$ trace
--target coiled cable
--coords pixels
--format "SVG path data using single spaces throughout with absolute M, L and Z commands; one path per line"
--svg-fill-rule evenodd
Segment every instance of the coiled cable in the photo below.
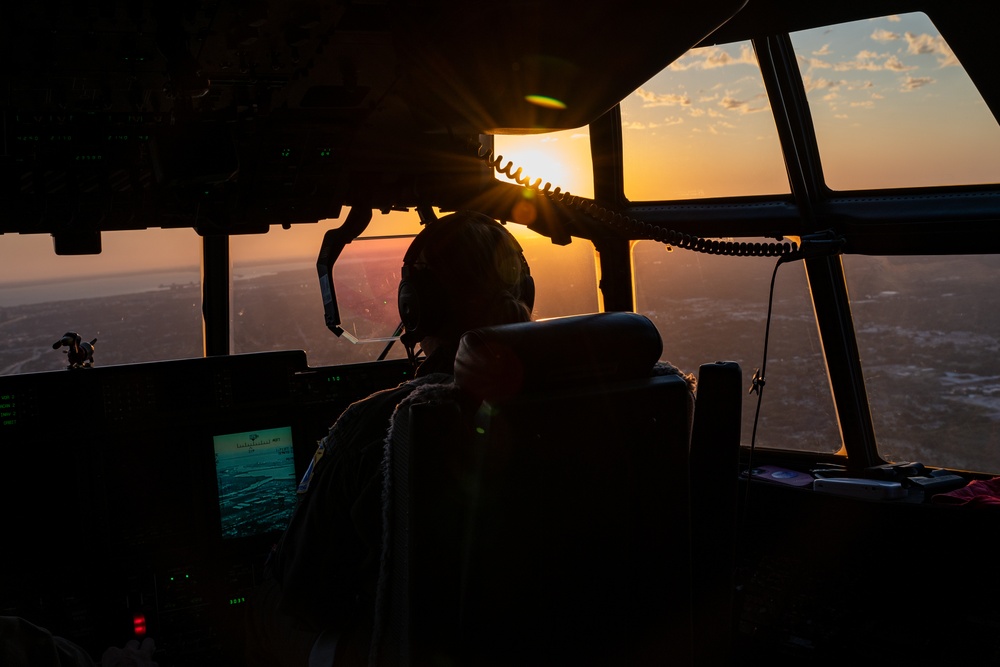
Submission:
M 733 256 L 778 257 L 797 252 L 798 244 L 790 242 L 758 242 L 752 243 L 709 239 L 662 228 L 656 225 L 640 221 L 616 211 L 598 205 L 594 200 L 576 196 L 547 182 L 542 187 L 542 178 L 533 179 L 524 175 L 522 168 L 516 167 L 511 160 L 502 166 L 504 158 L 479 143 L 474 148 L 477 157 L 492 169 L 523 187 L 528 188 L 554 202 L 571 208 L 627 234 L 632 239 L 654 240 L 670 246 L 707 254 Z

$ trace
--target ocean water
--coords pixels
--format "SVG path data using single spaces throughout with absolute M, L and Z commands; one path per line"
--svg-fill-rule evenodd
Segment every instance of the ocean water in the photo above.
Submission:
M 201 279 L 199 267 L 140 273 L 113 274 L 47 281 L 36 281 L 21 283 L 0 283 L 0 307 L 6 307 L 39 303 L 96 298 L 164 290 L 168 289 L 173 285 L 199 285 Z M 301 263 L 256 264 L 233 267 L 233 281 L 247 280 L 291 270 L 312 268 L 307 260 Z
M 118 274 L 57 280 L 49 282 L 35 281 L 28 283 L 14 283 L 0 284 L 0 307 L 5 307 L 59 301 L 104 297 L 169 289 L 171 285 L 200 284 L 200 271 L 196 268 L 192 269 L 143 273 Z

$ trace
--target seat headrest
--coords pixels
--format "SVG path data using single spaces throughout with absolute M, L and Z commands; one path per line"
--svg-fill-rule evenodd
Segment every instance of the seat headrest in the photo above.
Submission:
M 515 395 L 583 382 L 593 382 L 648 377 L 662 353 L 662 340 L 654 324 L 645 316 L 629 312 L 611 312 L 563 317 L 531 322 L 486 327 L 467 332 L 461 340 L 455 363 L 455 383 L 463 390 L 479 400 L 502 401 Z

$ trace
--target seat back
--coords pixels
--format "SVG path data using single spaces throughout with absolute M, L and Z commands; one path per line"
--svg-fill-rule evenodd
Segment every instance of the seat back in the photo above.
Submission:
M 691 644 L 691 588 L 687 468 L 694 399 L 686 380 L 658 362 L 663 344 L 650 320 L 633 313 L 607 313 L 480 329 L 466 334 L 456 358 L 455 385 L 440 388 L 437 397 L 414 395 L 398 408 L 391 435 L 388 559 L 385 586 L 388 623 L 378 645 L 378 664 L 530 665 L 689 664 Z

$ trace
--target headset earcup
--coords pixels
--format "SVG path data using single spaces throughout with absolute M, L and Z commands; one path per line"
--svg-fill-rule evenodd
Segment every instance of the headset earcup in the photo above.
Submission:
M 399 283 L 398 292 L 398 311 L 403 325 L 408 332 L 415 333 L 419 325 L 421 317 L 420 299 L 418 290 L 414 284 L 412 279 L 406 277 L 409 267 L 404 266 L 403 271 L 404 276 Z
M 535 292 L 534 282 L 528 270 L 528 266 L 522 255 L 522 278 L 519 290 L 520 292 L 520 299 L 528 308 L 529 312 L 533 311 L 534 306 Z
M 401 278 L 398 290 L 398 309 L 400 317 L 409 338 L 417 342 L 427 335 L 438 331 L 443 324 L 446 314 L 450 312 L 450 296 L 441 286 L 432 272 L 427 269 L 404 265 L 401 271 Z

